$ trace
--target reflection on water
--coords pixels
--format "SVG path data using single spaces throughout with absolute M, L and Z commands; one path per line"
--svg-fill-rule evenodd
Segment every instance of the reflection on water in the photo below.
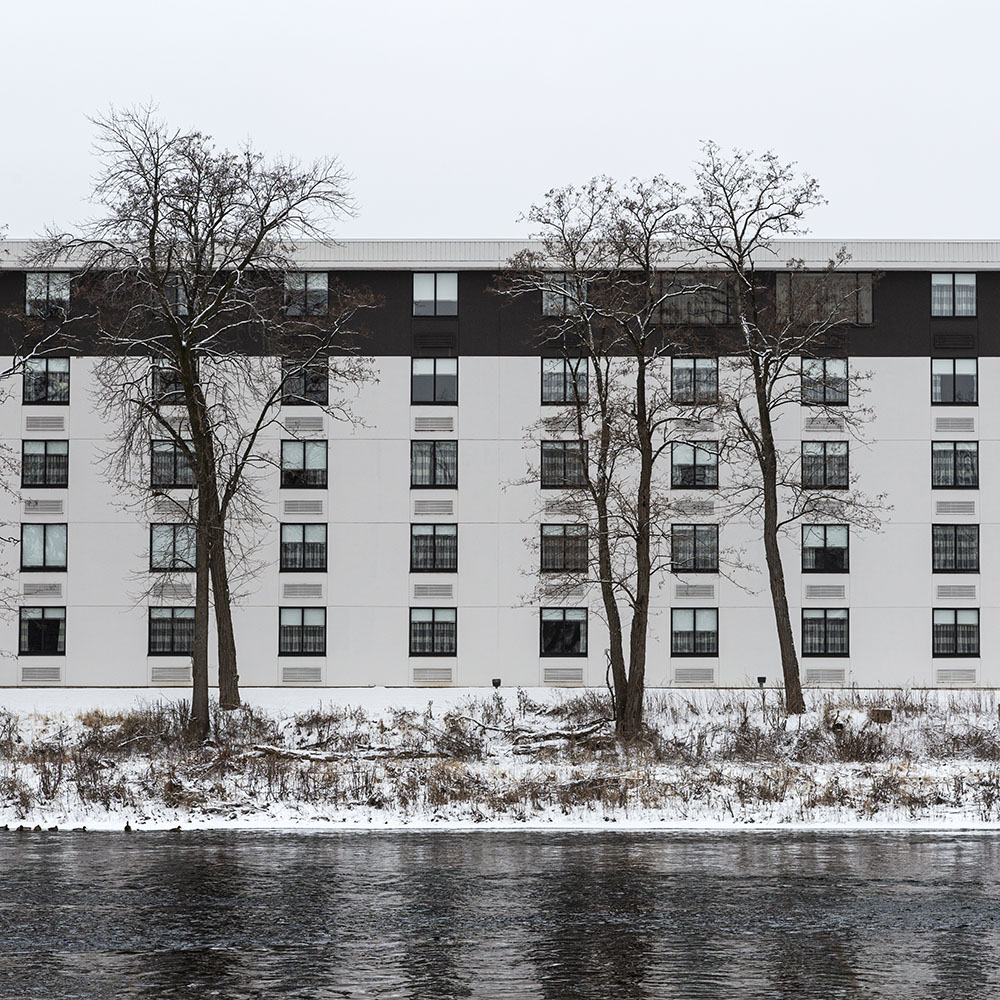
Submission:
M 322 834 L 209 832 L 178 834 L 0 834 L 0 998 L 193 997 L 565 998 L 838 997 L 1000 997 L 1000 840 L 990 835 L 886 834 L 720 834 L 368 833 Z

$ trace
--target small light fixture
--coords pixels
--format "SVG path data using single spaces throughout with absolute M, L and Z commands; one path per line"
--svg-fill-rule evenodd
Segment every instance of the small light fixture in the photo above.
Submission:
M 493 687 L 498 689 L 501 685 L 501 678 L 493 678 L 492 683 Z
M 766 676 L 757 676 L 757 683 L 762 690 L 766 682 Z

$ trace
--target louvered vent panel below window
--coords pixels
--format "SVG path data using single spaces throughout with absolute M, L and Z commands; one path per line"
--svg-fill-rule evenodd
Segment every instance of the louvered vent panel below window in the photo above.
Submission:
M 64 515 L 64 501 L 61 499 L 25 499 L 23 503 L 24 514 L 29 516 L 52 515 Z
M 284 515 L 317 516 L 322 516 L 324 513 L 324 499 L 316 498 L 309 499 L 285 499 L 282 504 L 282 511 Z
M 804 430 L 815 432 L 824 432 L 843 431 L 845 427 L 845 423 L 842 418 L 823 416 L 811 416 L 806 419 L 804 425 Z
M 973 334 L 951 333 L 935 333 L 933 336 L 933 347 L 940 349 L 950 348 L 959 349 L 974 349 L 976 345 L 976 336 Z
M 322 416 L 303 416 L 301 417 L 290 417 L 285 420 L 285 426 L 289 433 L 294 435 L 314 433 L 321 433 L 324 429 L 324 420 Z
M 414 418 L 414 431 L 419 433 L 424 432 L 453 432 L 455 428 L 454 416 L 418 416 Z
M 975 433 L 975 417 L 969 417 L 936 417 L 934 423 L 934 428 L 936 432 L 960 433 Z
M 711 600 L 715 598 L 715 584 L 684 584 L 680 583 L 675 585 L 675 598 L 682 599 L 688 599 Z
M 546 516 L 561 516 L 579 514 L 580 504 L 571 500 L 564 500 L 554 499 L 549 500 L 545 503 L 544 512 Z
M 834 599 L 841 600 L 845 599 L 846 589 L 844 585 L 817 585 L 806 585 L 805 590 L 805 597 L 808 599 Z
M 976 682 L 976 668 L 941 668 L 936 671 L 936 681 L 938 685 L 949 687 L 966 686 L 974 686 Z
M 805 672 L 805 684 L 824 687 L 834 687 L 843 686 L 846 681 L 846 668 L 807 668 Z
M 539 592 L 547 599 L 559 600 L 571 598 L 577 598 L 585 596 L 587 592 L 587 583 L 571 584 L 560 584 L 556 582 L 548 581 L 543 581 Z
M 453 667 L 414 667 L 412 672 L 413 678 L 414 685 L 439 684 L 451 684 L 453 679 Z
M 715 513 L 715 503 L 711 500 L 688 499 L 678 501 L 674 507 L 677 513 L 691 515 L 710 516 Z
M 21 684 L 56 684 L 62 682 L 62 666 L 34 665 L 22 665 L 20 670 Z
M 936 589 L 936 595 L 939 600 L 975 600 L 977 588 L 975 584 L 965 585 L 953 585 L 938 585 Z
M 715 684 L 715 669 L 711 667 L 677 667 L 674 671 L 674 683 L 683 686 L 710 686 Z
M 22 592 L 24 597 L 45 598 L 57 598 L 61 599 L 63 596 L 63 585 L 59 582 L 25 582 L 22 588 Z
M 323 596 L 323 587 L 322 583 L 285 583 L 282 587 L 282 597 L 288 599 L 321 599 Z
M 549 685 L 583 685 L 583 667 L 557 666 L 544 666 L 543 671 L 543 683 Z
M 182 581 L 163 581 L 154 585 L 152 589 L 152 596 L 158 599 L 165 600 L 189 600 L 194 596 L 192 586 L 190 582 Z
M 151 683 L 155 685 L 185 685 L 191 683 L 191 669 L 189 665 L 162 665 L 154 664 L 151 668 Z
M 682 430 L 685 436 L 689 434 L 714 434 L 717 430 L 715 423 L 709 420 L 693 420 L 686 421 L 678 425 L 678 428 Z
M 314 685 L 322 683 L 322 667 L 307 665 L 289 665 L 282 666 L 281 677 L 282 683 L 289 684 L 305 684 Z
M 413 595 L 414 599 L 445 599 L 452 600 L 454 595 L 454 588 L 452 584 L 414 584 L 413 589 Z
M 413 503 L 413 512 L 415 516 L 428 516 L 435 515 L 454 516 L 454 501 L 450 499 L 415 499 Z
M 25 417 L 25 429 L 27 433 L 38 432 L 65 432 L 66 428 L 66 419 L 64 415 L 46 415 L 44 416 L 33 415 Z
M 165 496 L 158 496 L 153 499 L 150 505 L 150 512 L 152 519 L 161 523 L 180 523 L 190 520 L 196 520 L 196 497 L 179 495 L 177 497 Z
M 973 500 L 963 501 L 935 501 L 935 513 L 938 515 L 976 515 L 976 502 Z

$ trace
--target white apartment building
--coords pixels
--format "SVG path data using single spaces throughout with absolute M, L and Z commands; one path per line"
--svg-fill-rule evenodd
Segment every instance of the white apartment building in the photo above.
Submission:
M 495 273 L 522 244 L 493 241 L 351 241 L 301 250 L 300 265 L 325 289 L 328 274 L 375 289 L 385 301 L 370 324 L 378 382 L 363 386 L 353 404 L 361 423 L 339 422 L 308 402 L 287 406 L 265 445 L 277 459 L 266 497 L 272 523 L 260 534 L 253 577 L 242 582 L 234 615 L 242 686 L 354 686 L 575 684 L 604 686 L 607 662 L 598 588 L 591 583 L 549 602 L 537 591 L 547 569 L 574 569 L 586 543 L 540 482 L 525 482 L 530 466 L 557 478 L 567 442 L 543 443 L 531 430 L 563 392 L 561 363 L 540 356 L 533 334 L 542 318 L 542 300 L 509 302 L 490 291 Z M 852 267 L 873 290 L 819 382 L 835 395 L 840 365 L 871 372 L 865 404 L 874 413 L 860 441 L 806 402 L 783 416 L 778 430 L 785 445 L 801 443 L 804 472 L 831 486 L 849 470 L 865 493 L 888 495 L 881 532 L 862 533 L 834 523 L 797 527 L 783 543 L 786 580 L 804 683 L 828 685 L 998 686 L 1000 674 L 1000 242 L 847 241 Z M 113 442 L 95 407 L 92 356 L 43 358 L 2 386 L 0 435 L 13 466 L 0 516 L 12 540 L 2 548 L 13 610 L 0 621 L 0 685 L 157 686 L 190 682 L 191 538 L 167 501 L 138 509 L 103 476 L 101 458 Z M 651 686 L 755 685 L 758 676 L 779 680 L 780 663 L 759 535 L 749 523 L 718 523 L 711 483 L 711 430 L 691 436 L 696 447 L 674 449 L 675 488 L 687 498 L 687 516 L 677 519 L 674 569 L 654 586 L 647 682 Z M 0 256 L 0 306 L 9 313 L 63 300 L 70 286 L 63 275 L 25 272 L 13 241 Z M 171 448 L 151 443 L 151 488 L 182 498 L 192 492 Z M 819 271 L 842 244 L 797 240 L 778 247 L 774 271 L 794 256 Z M 704 375 L 707 386 L 725 360 L 707 355 L 674 368 L 678 398 Z M 739 548 L 762 572 L 726 573 L 718 551 Z

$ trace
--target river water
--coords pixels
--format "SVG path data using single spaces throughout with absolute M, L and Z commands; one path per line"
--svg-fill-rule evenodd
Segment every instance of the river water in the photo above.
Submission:
M 0 998 L 258 997 L 417 998 L 808 998 L 862 997 L 993 998 L 1000 994 L 1000 837 L 987 834 L 656 833 L 542 833 L 526 831 L 412 833 L 0 833 Z

